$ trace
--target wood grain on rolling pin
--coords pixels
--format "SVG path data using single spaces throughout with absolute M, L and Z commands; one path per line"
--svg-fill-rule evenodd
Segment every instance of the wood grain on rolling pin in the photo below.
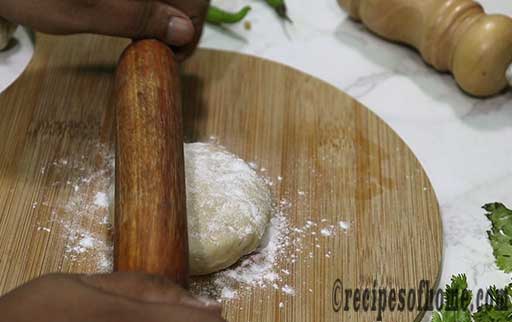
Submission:
M 185 286 L 188 268 L 188 252 L 183 151 L 183 133 L 179 73 L 172 51 L 164 45 L 154 40 L 145 40 L 132 44 L 122 55 L 116 74 L 115 94 L 117 125 L 116 166 L 116 218 L 114 268 L 119 271 L 140 271 L 157 274 L 164 274 Z
M 506 70 L 512 63 L 512 18 L 502 15 L 486 15 L 480 4 L 471 0 L 397 0 L 383 1 L 361 0 L 338 0 L 339 4 L 346 9 L 353 18 L 361 21 L 371 30 L 384 38 L 414 46 L 421 54 L 425 61 L 440 71 L 451 71 L 460 87 L 469 94 L 483 97 L 497 94 L 508 86 L 506 75 Z

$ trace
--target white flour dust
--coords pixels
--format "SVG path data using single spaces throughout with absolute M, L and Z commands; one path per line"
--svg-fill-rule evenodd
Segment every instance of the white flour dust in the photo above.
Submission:
M 51 207 L 51 217 L 47 222 L 38 224 L 37 231 L 44 233 L 58 233 L 64 241 L 64 260 L 60 267 L 78 266 L 80 271 L 89 272 L 108 272 L 112 270 L 112 256 L 111 227 L 109 220 L 109 203 L 106 192 L 111 185 L 111 181 L 113 177 L 114 163 L 113 155 L 106 147 L 98 145 L 96 148 L 98 161 L 93 167 L 84 155 L 72 162 L 65 159 L 58 160 L 41 168 L 41 174 L 46 174 L 59 179 L 52 182 L 52 186 L 60 187 L 63 195 L 55 200 L 67 200 L 61 203 L 49 204 L 45 201 L 38 203 L 34 203 L 33 207 Z M 59 178 L 68 178 L 63 180 Z
M 328 260 L 332 255 L 331 251 L 320 245 L 320 240 L 333 237 L 340 233 L 347 233 L 350 229 L 350 223 L 341 221 L 331 223 L 325 219 L 315 221 L 311 218 L 296 221 L 301 224 L 292 225 L 290 216 L 291 202 L 284 198 L 274 203 L 273 215 L 261 246 L 256 252 L 241 259 L 238 263 L 227 269 L 209 276 L 194 279 L 191 284 L 191 290 L 195 293 L 222 301 L 234 300 L 250 294 L 257 288 L 270 288 L 284 296 L 294 296 L 300 286 L 293 283 L 293 277 L 298 264 L 308 264 L 317 256 L 324 256 Z M 85 157 L 82 157 L 83 162 L 70 162 L 66 160 L 59 160 L 40 169 L 43 174 L 49 171 L 61 171 L 65 173 L 73 173 L 74 179 L 64 182 L 55 182 L 55 185 L 69 185 L 70 194 L 65 205 L 47 205 L 53 209 L 51 222 L 41 223 L 37 230 L 41 233 L 59 232 L 66 241 L 65 248 L 65 258 L 69 265 L 86 265 L 85 272 L 111 272 L 113 247 L 109 209 L 112 183 L 115 166 L 113 152 L 104 147 L 98 147 L 102 162 L 93 168 L 86 166 Z M 266 183 L 276 192 L 286 179 L 281 176 L 275 176 L 276 182 L 267 176 Z M 269 170 L 264 168 L 258 169 L 256 162 L 249 165 L 263 174 Z M 301 199 L 307 198 L 305 191 L 299 190 L 295 192 Z M 285 306 L 281 301 L 279 308 Z M 305 292 L 314 292 L 311 288 Z

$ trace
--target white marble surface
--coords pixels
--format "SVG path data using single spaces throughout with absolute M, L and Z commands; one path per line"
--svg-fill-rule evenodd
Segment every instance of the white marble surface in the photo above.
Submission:
M 5 51 L 0 51 L 0 92 L 4 91 L 23 71 L 28 64 L 32 56 L 34 48 L 34 44 L 30 35 L 24 28 L 18 27 L 11 42 Z
M 467 273 L 471 288 L 486 287 L 490 284 L 502 286 L 511 281 L 511 275 L 502 273 L 496 267 L 485 232 L 490 226 L 480 207 L 487 202 L 500 201 L 512 207 L 512 92 L 490 99 L 482 100 L 468 97 L 459 90 L 450 75 L 442 75 L 427 67 L 415 52 L 404 47 L 388 43 L 368 33 L 362 26 L 350 21 L 334 0 L 288 0 L 289 12 L 295 25 L 282 24 L 261 0 L 213 0 L 214 4 L 230 9 L 236 9 L 248 3 L 254 7 L 248 19 L 253 23 L 251 31 L 245 30 L 242 24 L 226 28 L 207 27 L 202 42 L 203 47 L 225 49 L 259 56 L 289 65 L 326 81 L 354 96 L 386 121 L 409 145 L 425 168 L 433 184 L 441 206 L 445 238 L 445 250 L 441 284 L 447 283 L 452 274 Z M 20 47 L 0 56 L 0 91 L 24 68 L 32 48 L 26 43 L 26 36 L 19 30 Z M 481 0 L 488 12 L 512 14 L 512 6 L 503 0 Z

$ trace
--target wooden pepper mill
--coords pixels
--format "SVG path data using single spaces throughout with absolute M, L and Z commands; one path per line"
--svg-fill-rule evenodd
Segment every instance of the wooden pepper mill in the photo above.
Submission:
M 186 287 L 188 276 L 188 238 L 187 231 L 183 144 L 183 132 L 179 74 L 173 53 L 169 47 L 157 40 L 143 40 L 134 42 L 126 49 L 121 58 L 116 73 L 115 96 L 117 132 L 116 153 L 116 176 L 114 266 L 115 271 L 127 271 L 164 275 Z
M 472 95 L 482 97 L 497 94 L 508 86 L 506 75 L 509 67 L 512 63 L 512 19 L 503 15 L 486 15 L 481 5 L 471 0 L 338 0 L 339 4 L 348 11 L 351 17 L 364 23 L 370 30 L 387 39 L 413 46 L 420 52 L 425 61 L 440 71 L 450 71 L 462 89 Z

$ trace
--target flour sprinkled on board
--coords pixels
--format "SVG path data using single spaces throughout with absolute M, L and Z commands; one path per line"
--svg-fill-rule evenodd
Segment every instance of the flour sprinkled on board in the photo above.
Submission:
M 95 152 L 93 165 L 88 157 L 82 156 L 71 161 L 62 158 L 41 167 L 41 173 L 58 179 L 51 183 L 51 187 L 59 187 L 63 194 L 58 200 L 67 200 L 61 204 L 49 204 L 45 201 L 41 202 L 39 206 L 51 208 L 51 218 L 46 222 L 38 222 L 37 231 L 48 233 L 58 233 L 65 242 L 63 251 L 64 257 L 59 268 L 66 271 L 73 267 L 73 271 L 80 272 L 112 272 L 112 253 L 111 226 L 109 222 L 109 203 L 106 192 L 112 181 L 114 169 L 114 159 L 113 154 L 106 146 L 98 145 L 92 148 Z
M 329 237 L 333 235 L 335 232 L 335 227 L 333 226 L 328 226 L 330 227 L 322 228 L 320 231 L 321 235 L 325 237 Z
M 109 206 L 109 201 L 106 193 L 104 192 L 97 192 L 94 199 L 94 205 L 96 205 L 98 207 L 104 208 L 108 208 Z
M 344 221 L 340 221 L 339 223 L 339 227 L 344 231 L 347 232 L 350 228 L 351 224 L 348 222 Z
M 286 180 L 280 174 L 273 179 L 268 176 L 269 170 L 252 161 L 251 167 L 267 174 L 265 181 L 272 189 L 275 196 L 280 191 L 284 198 L 274 203 L 272 218 L 261 245 L 256 252 L 241 259 L 238 263 L 227 269 L 209 276 L 194 278 L 191 284 L 191 291 L 199 295 L 207 296 L 221 301 L 233 301 L 251 294 L 257 289 L 266 288 L 274 290 L 285 297 L 294 297 L 298 291 L 314 293 L 312 288 L 294 284 L 294 275 L 298 264 L 308 267 L 317 256 L 321 256 L 328 260 L 334 255 L 322 246 L 321 241 L 334 237 L 339 233 L 349 234 L 350 223 L 342 221 L 332 223 L 325 219 L 306 218 L 298 224 L 291 224 L 290 212 L 294 205 L 286 198 L 294 193 L 280 190 L 281 186 Z M 50 222 L 40 224 L 37 230 L 42 233 L 59 232 L 67 241 L 64 249 L 66 265 L 79 267 L 73 271 L 94 272 L 111 272 L 113 249 L 109 207 L 113 201 L 110 197 L 115 166 L 113 152 L 103 146 L 98 146 L 98 162 L 92 167 L 86 162 L 88 158 L 82 157 L 78 162 L 61 159 L 41 168 L 41 173 L 46 174 L 52 172 L 72 173 L 72 177 L 64 182 L 55 181 L 55 185 L 68 186 L 69 196 L 65 205 L 47 205 L 54 208 Z M 302 201 L 308 196 L 302 189 L 294 191 Z M 283 308 L 286 302 L 280 302 L 279 308 Z M 46 205 L 44 201 L 35 205 Z

